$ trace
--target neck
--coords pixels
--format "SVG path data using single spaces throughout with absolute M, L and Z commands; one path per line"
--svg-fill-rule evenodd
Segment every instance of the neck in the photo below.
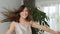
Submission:
M 26 20 L 24 18 L 20 17 L 20 20 L 19 18 L 20 23 L 24 23 Z

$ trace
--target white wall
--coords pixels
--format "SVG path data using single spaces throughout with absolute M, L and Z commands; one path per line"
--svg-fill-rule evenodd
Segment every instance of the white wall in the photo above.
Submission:
M 35 0 L 35 5 L 40 8 L 40 10 L 44 11 L 43 10 L 43 7 L 46 6 L 48 6 L 60 4 L 60 0 Z
M 23 0 L 0 0 L 0 19 L 1 21 L 4 17 L 1 13 L 2 12 L 5 10 L 2 8 L 6 8 L 12 10 L 13 10 L 13 8 L 17 9 L 23 4 Z M 8 28 L 10 24 L 9 22 L 5 23 L 0 23 L 0 34 L 5 34 L 8 29 Z
M 36 4 L 36 5 L 45 6 L 53 5 L 60 4 L 60 0 L 35 0 L 37 1 Z

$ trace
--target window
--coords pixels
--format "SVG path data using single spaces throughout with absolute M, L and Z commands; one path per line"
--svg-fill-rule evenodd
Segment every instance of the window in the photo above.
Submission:
M 49 18 L 51 20 L 48 21 L 48 25 L 49 24 L 51 29 L 56 30 L 57 30 L 57 25 L 59 24 L 57 24 L 59 21 L 60 9 L 60 5 L 57 5 L 53 6 L 48 6 L 44 7 L 44 11 Z

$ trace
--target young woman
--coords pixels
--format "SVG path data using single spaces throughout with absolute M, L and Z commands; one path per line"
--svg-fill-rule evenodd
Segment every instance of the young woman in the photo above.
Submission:
M 49 32 L 53 34 L 60 34 L 59 32 L 56 32 L 52 30 L 47 27 L 40 25 L 34 22 L 31 16 L 30 10 L 27 6 L 23 5 L 18 9 L 18 11 L 14 13 L 15 14 L 11 16 L 10 19 L 12 22 L 10 26 L 10 27 L 6 33 L 7 34 L 12 34 L 13 30 L 14 32 L 15 30 L 16 34 L 32 34 L 32 32 L 31 27 L 38 28 L 36 29 L 41 29 L 45 31 Z

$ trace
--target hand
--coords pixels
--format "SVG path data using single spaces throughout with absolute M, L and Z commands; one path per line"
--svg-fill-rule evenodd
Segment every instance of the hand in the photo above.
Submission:
M 58 34 L 60 34 L 60 32 L 55 33 Z
M 60 34 L 60 32 L 57 32 L 57 34 Z
M 52 33 L 55 34 L 60 34 L 60 32 L 54 32 L 56 33 Z

